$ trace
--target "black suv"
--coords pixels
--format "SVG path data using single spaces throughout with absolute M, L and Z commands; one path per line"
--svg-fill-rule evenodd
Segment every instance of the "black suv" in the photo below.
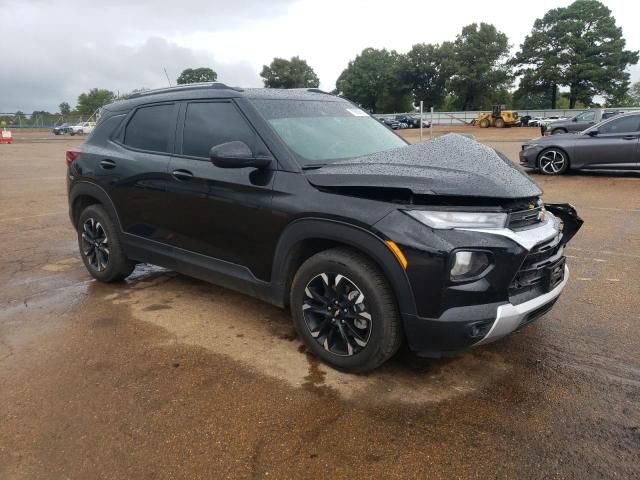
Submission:
M 104 107 L 97 127 L 79 149 L 67 152 L 70 218 L 77 231 L 81 256 L 91 276 L 106 283 L 128 277 L 137 262 L 149 262 L 252 295 L 280 307 L 289 306 L 299 335 L 311 351 L 330 364 L 345 371 L 360 372 L 372 369 L 389 359 L 404 341 L 416 353 L 430 357 L 448 354 L 497 339 L 533 321 L 551 308 L 568 280 L 562 249 L 583 223 L 570 205 L 542 205 L 540 189 L 522 170 L 496 151 L 460 135 L 450 135 L 412 146 L 350 102 L 317 90 L 235 89 L 216 83 L 145 92 Z

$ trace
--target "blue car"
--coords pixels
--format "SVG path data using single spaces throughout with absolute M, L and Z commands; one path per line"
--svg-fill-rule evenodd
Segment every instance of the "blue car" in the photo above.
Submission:
M 56 126 L 52 129 L 52 133 L 55 135 L 67 134 L 71 132 L 71 125 L 67 123 L 63 123 L 63 124 Z

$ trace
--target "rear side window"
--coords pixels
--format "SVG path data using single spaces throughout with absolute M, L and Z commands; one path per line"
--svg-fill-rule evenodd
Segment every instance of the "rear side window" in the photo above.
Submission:
M 612 120 L 605 124 L 600 126 L 598 130 L 600 134 L 619 134 L 636 132 L 640 130 L 640 116 L 634 115 L 635 116 L 620 117 Z
M 149 151 L 166 153 L 169 149 L 169 141 L 172 130 L 174 106 L 173 104 L 166 104 L 164 105 L 157 105 L 139 108 L 134 114 L 127 126 L 125 130 L 124 144 L 130 147 Z
M 188 104 L 185 116 L 183 135 L 182 154 L 190 156 L 208 158 L 210 149 L 214 146 L 231 141 L 243 141 L 255 152 L 256 136 L 247 122 L 232 103 L 224 102 L 199 102 Z

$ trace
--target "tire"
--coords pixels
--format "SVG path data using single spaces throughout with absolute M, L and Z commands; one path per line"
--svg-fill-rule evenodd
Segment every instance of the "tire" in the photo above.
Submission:
M 490 124 L 489 120 L 485 118 L 485 119 L 480 120 L 479 124 L 480 128 L 487 128 L 491 125 Z
M 131 274 L 136 264 L 129 260 L 123 251 L 116 226 L 102 205 L 90 205 L 80 214 L 77 226 L 78 242 L 81 257 L 89 273 L 97 280 L 107 283 L 122 280 Z
M 400 318 L 393 293 L 385 277 L 377 266 L 365 256 L 350 248 L 340 247 L 318 253 L 303 263 L 294 276 L 290 293 L 290 306 L 295 328 L 309 350 L 333 367 L 346 372 L 359 373 L 370 371 L 381 365 L 396 353 L 402 343 L 402 332 Z
M 505 123 L 503 119 L 501 118 L 497 118 L 494 123 L 494 126 L 497 128 L 505 128 Z
M 542 151 L 539 155 L 537 161 L 537 165 L 540 172 L 546 175 L 560 175 L 567 171 L 569 167 L 569 158 L 565 151 L 558 148 L 552 147 Z
M 554 135 L 568 133 L 567 130 L 560 128 L 552 130 L 551 134 Z
M 76 133 L 72 130 L 68 133 L 72 136 L 76 135 L 74 134 Z

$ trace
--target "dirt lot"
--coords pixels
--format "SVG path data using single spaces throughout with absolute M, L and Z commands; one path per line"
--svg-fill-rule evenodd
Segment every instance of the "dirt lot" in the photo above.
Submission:
M 571 201 L 587 223 L 568 250 L 572 279 L 553 311 L 535 324 L 499 342 L 450 360 L 420 361 L 404 353 L 373 374 L 358 376 L 341 375 L 308 357 L 295 336 L 287 313 L 245 296 L 153 267 L 139 266 L 131 280 L 114 286 L 92 282 L 78 258 L 75 236 L 66 212 L 64 151 L 80 140 L 39 133 L 19 135 L 13 145 L 0 145 L 0 455 L 0 479 L 179 478 L 640 478 L 640 176 L 577 174 L 556 178 L 533 177 L 544 186 L 546 201 Z M 521 140 L 538 134 L 535 129 L 486 130 L 464 129 L 515 159 Z

